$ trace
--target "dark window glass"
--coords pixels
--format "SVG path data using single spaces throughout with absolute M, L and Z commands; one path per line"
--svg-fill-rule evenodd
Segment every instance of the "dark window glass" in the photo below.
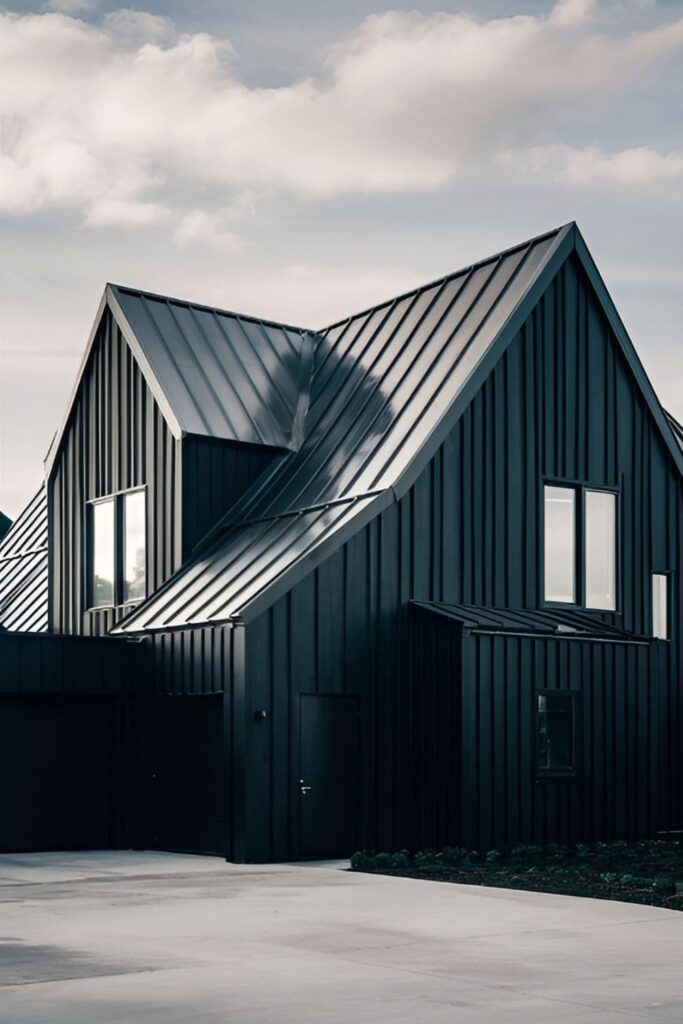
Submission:
M 554 772 L 573 771 L 575 767 L 574 748 L 574 699 L 572 695 L 564 694 L 537 694 L 538 766 L 540 771 Z

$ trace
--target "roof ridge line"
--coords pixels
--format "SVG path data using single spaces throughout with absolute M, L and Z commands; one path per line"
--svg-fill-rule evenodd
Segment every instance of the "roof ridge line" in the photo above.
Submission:
M 442 284 L 459 276 L 470 273 L 482 266 L 500 259 L 526 247 L 530 247 L 545 239 L 558 234 L 565 228 L 576 226 L 576 221 L 570 221 L 553 229 L 543 232 L 538 235 L 455 270 L 447 274 L 421 284 L 400 294 L 383 301 L 317 329 L 314 333 L 320 335 L 363 316 L 379 310 L 386 306 L 399 301 L 417 293 Z
M 305 333 L 318 334 L 317 330 L 306 327 L 302 327 L 269 318 L 265 318 L 252 314 L 248 314 L 205 303 L 198 302 L 134 287 L 130 285 L 123 285 L 108 281 L 105 286 L 120 292 L 175 304 L 194 309 L 202 310 L 231 317 L 295 332 L 301 334 Z

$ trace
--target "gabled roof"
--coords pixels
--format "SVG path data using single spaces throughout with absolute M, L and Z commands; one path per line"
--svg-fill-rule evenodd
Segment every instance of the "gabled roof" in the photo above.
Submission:
M 304 438 L 300 447 L 285 458 L 266 479 L 259 482 L 212 533 L 212 543 L 117 627 L 115 631 L 167 630 L 234 619 L 251 619 L 296 581 L 297 572 L 309 572 L 331 550 L 409 487 L 442 439 L 444 423 L 463 410 L 498 357 L 492 350 L 504 331 L 508 342 L 515 334 L 522 304 L 536 284 L 543 291 L 568 253 L 574 226 L 568 225 L 323 330 L 316 346 Z M 217 601 L 207 600 L 206 594 L 217 594 Z
M 46 463 L 48 473 L 57 453 L 105 309 L 110 309 L 136 359 L 146 381 L 175 436 L 194 435 L 284 449 L 296 447 L 301 438 L 301 421 L 306 412 L 314 338 L 307 330 L 108 283 L 101 301 L 62 425 L 51 446 Z
M 593 616 L 576 609 L 509 609 L 461 604 L 450 604 L 434 602 L 410 601 L 411 606 L 441 617 L 455 621 L 472 632 L 517 635 L 534 634 L 567 638 L 578 637 L 582 639 L 603 639 L 631 642 L 652 642 L 652 637 L 639 638 L 613 625 L 597 620 Z
M 113 285 L 105 290 L 76 384 L 74 397 L 103 313 L 108 306 L 136 356 L 147 381 L 176 435 L 198 434 L 289 450 L 210 533 L 195 557 L 113 631 L 165 630 L 254 617 L 380 511 L 408 491 L 525 321 L 565 260 L 574 252 L 584 269 L 678 468 L 683 475 L 682 428 L 665 415 L 576 225 L 571 223 L 343 321 L 317 333 Z M 55 458 L 69 413 L 47 460 Z
M 48 624 L 47 505 L 45 488 L 41 487 L 0 542 L 0 628 L 16 631 L 46 631 Z

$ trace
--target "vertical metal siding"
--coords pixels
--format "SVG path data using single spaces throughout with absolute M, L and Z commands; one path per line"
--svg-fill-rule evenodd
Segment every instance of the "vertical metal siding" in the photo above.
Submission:
M 464 845 L 484 851 L 516 844 L 628 839 L 652 835 L 660 824 L 660 725 L 662 720 L 661 667 L 662 645 L 561 639 L 541 637 L 466 634 L 463 643 L 463 705 L 465 717 L 462 782 Z M 575 779 L 541 778 L 536 773 L 535 693 L 539 689 L 577 692 L 577 775 Z
M 103 319 L 48 481 L 50 565 L 50 629 L 67 634 L 104 635 L 130 608 L 88 609 L 87 524 L 87 501 L 144 484 L 147 495 L 147 593 L 155 591 L 179 567 L 189 552 L 278 454 L 276 450 L 193 437 L 177 440 L 172 433 L 115 321 L 107 310 Z
M 181 460 L 180 443 L 172 435 L 117 325 L 106 311 L 59 451 L 48 482 L 51 568 L 50 628 L 57 633 L 104 635 L 124 613 L 123 608 L 88 610 L 87 545 L 87 501 L 136 486 L 147 485 L 147 582 L 149 592 L 159 587 L 181 564 L 182 546 L 179 493 Z
M 401 768 L 414 710 L 407 645 L 406 604 L 409 598 L 536 609 L 541 603 L 542 476 L 546 475 L 621 488 L 621 607 L 619 613 L 592 613 L 596 619 L 642 636 L 650 633 L 650 572 L 656 568 L 673 570 L 673 641 L 658 645 L 660 665 L 657 685 L 642 649 L 535 641 L 523 644 L 492 642 L 477 648 L 476 676 L 490 681 L 466 695 L 462 711 L 471 784 L 464 788 L 465 820 L 481 807 L 480 834 L 493 844 L 513 835 L 560 840 L 571 835 L 628 835 L 683 825 L 681 770 L 683 722 L 683 483 L 576 260 L 567 261 L 503 357 L 414 486 L 246 630 L 247 700 L 271 711 L 266 725 L 245 718 L 248 796 L 246 848 L 249 860 L 296 855 L 296 802 L 283 774 L 296 771 L 298 695 L 304 692 L 357 692 L 361 693 L 364 790 L 370 793 L 364 808 L 363 833 L 367 846 L 396 849 L 421 832 L 416 809 L 406 811 Z M 540 791 L 529 779 L 533 721 L 531 693 L 537 679 L 584 679 L 582 739 L 592 753 L 586 769 L 592 793 L 580 804 L 568 789 L 546 783 Z M 516 789 L 506 789 L 496 767 L 501 748 L 518 779 Z M 635 784 L 646 770 L 649 782 Z
M 187 556 L 219 519 L 223 517 L 248 488 L 278 456 L 278 450 L 196 437 L 188 437 L 183 440 L 182 463 L 182 509 L 183 555 Z

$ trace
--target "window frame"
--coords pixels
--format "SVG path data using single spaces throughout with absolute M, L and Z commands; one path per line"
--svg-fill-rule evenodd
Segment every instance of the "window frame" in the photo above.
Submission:
M 621 615 L 622 607 L 622 576 L 621 572 L 622 556 L 622 487 L 605 484 L 597 484 L 583 480 L 569 480 L 551 476 L 545 476 L 541 478 L 539 505 L 541 512 L 542 527 L 540 534 L 539 568 L 540 606 L 555 609 L 578 609 L 608 615 Z M 586 491 L 607 493 L 615 495 L 615 607 L 611 609 L 595 607 L 586 603 L 586 573 L 585 569 L 586 549 Z M 575 600 L 571 602 L 561 602 L 546 600 L 545 595 L 545 486 L 573 489 L 575 494 L 574 503 L 574 546 Z
M 535 774 L 537 781 L 567 781 L 576 782 L 580 781 L 580 747 L 578 731 L 581 691 L 575 688 L 559 688 L 539 687 L 533 690 L 534 751 L 534 762 Z M 543 768 L 540 764 L 540 736 L 539 721 L 540 711 L 538 705 L 539 696 L 568 698 L 571 702 L 572 716 L 571 745 L 572 767 L 563 769 Z
M 147 559 L 148 542 L 147 527 L 147 485 L 133 487 L 108 493 L 86 501 L 87 556 L 86 565 L 86 576 L 87 612 L 94 612 L 119 608 L 131 608 L 145 600 L 148 595 L 148 581 L 147 564 L 145 568 L 145 587 L 144 596 L 130 600 L 124 600 L 125 584 L 125 556 L 124 515 L 125 497 L 131 494 L 142 492 L 145 497 L 145 563 Z M 110 604 L 94 604 L 94 506 L 113 500 L 114 508 L 114 601 Z

